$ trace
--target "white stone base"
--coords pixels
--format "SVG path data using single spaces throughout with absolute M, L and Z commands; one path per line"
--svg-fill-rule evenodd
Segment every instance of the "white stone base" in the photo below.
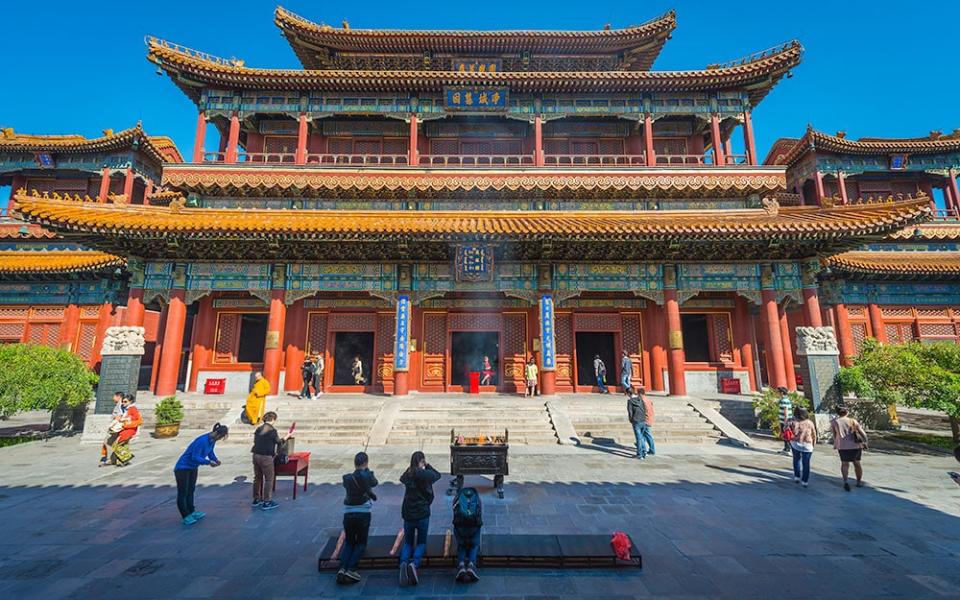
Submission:
M 720 378 L 734 378 L 740 380 L 741 393 L 750 393 L 750 385 L 748 373 L 744 371 L 723 370 L 709 371 L 699 371 L 685 370 L 685 378 L 688 395 L 712 395 L 720 392 Z
M 110 422 L 113 420 L 113 415 L 93 414 L 92 408 L 86 416 L 83 431 L 81 437 L 81 443 L 86 444 L 100 444 L 106 439 Z
M 207 380 L 210 379 L 226 379 L 226 385 L 224 394 L 230 394 L 235 395 L 239 394 L 244 395 L 248 394 L 253 384 L 253 372 L 249 371 L 226 371 L 204 370 L 198 374 L 197 383 L 197 393 L 202 394 Z M 272 390 L 270 395 L 283 395 L 283 391 L 285 378 L 285 373 L 281 372 L 279 378 L 278 390 Z M 211 398 L 216 398 L 216 395 L 210 395 Z

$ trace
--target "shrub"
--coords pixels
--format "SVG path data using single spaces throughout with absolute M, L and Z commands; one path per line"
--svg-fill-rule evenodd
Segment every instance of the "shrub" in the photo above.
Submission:
M 24 344 L 0 345 L 0 416 L 5 417 L 18 412 L 33 410 L 54 410 L 63 406 L 75 408 L 82 406 L 92 399 L 98 378 L 78 356 L 67 351 L 44 346 Z
M 170 396 L 162 399 L 155 407 L 154 412 L 157 425 L 168 425 L 182 422 L 184 415 L 182 410 L 183 406 L 181 402 L 174 396 Z
M 756 394 L 753 401 L 754 408 L 762 425 L 768 425 L 774 434 L 779 437 L 781 432 L 779 419 L 780 411 L 779 405 L 780 395 L 776 389 L 772 388 L 764 388 L 762 393 Z M 795 391 L 788 392 L 788 396 L 791 400 L 794 407 L 802 407 L 810 410 L 811 404 L 809 400 L 804 396 Z

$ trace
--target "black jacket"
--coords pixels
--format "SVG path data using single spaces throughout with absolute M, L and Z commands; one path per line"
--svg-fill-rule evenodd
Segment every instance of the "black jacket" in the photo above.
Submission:
M 313 361 L 309 360 L 305 360 L 301 367 L 301 371 L 303 379 L 309 379 L 313 377 L 317 372 L 316 365 Z
M 346 493 L 344 504 L 348 506 L 358 506 L 363 504 L 368 500 L 376 501 L 377 497 L 371 489 L 379 484 L 372 470 L 366 469 L 361 470 L 359 469 L 351 473 L 343 475 L 342 481 Z
M 430 516 L 430 506 L 435 497 L 431 486 L 441 478 L 441 474 L 428 464 L 425 468 L 416 470 L 412 472 L 407 471 L 401 476 L 400 481 L 406 487 L 402 505 L 402 519 L 409 521 L 421 520 Z
M 269 456 L 276 456 L 277 449 L 281 442 L 280 437 L 275 427 L 266 422 L 258 427 L 254 434 L 254 444 L 252 450 L 254 454 Z
M 646 423 L 646 408 L 640 396 L 635 395 L 628 398 L 627 405 L 628 416 L 630 423 Z

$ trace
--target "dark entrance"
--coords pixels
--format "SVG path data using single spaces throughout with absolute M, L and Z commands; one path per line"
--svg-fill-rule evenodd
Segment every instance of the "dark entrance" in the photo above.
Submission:
M 686 362 L 710 362 L 710 351 L 707 314 L 681 314 L 681 323 L 685 358 Z
M 268 315 L 260 313 L 251 314 L 243 314 L 240 318 L 239 341 L 237 356 L 237 361 L 243 363 L 263 363 L 265 341 L 268 323 Z M 184 339 L 191 339 L 185 335 Z
M 598 354 L 606 366 L 607 372 L 605 382 L 607 386 L 616 385 L 617 380 L 616 375 L 618 366 L 616 360 L 614 332 L 576 332 L 575 338 L 577 361 L 577 386 L 596 386 L 596 379 L 594 369 L 594 357 Z
M 374 332 L 336 332 L 334 344 L 334 362 L 333 385 L 352 386 L 358 385 L 352 373 L 353 358 L 359 356 L 361 360 L 363 377 L 367 385 L 371 385 L 374 348 Z
M 451 373 L 451 385 L 469 386 L 468 372 L 473 371 L 480 372 L 483 379 L 484 356 L 488 356 L 493 374 L 487 385 L 498 385 L 500 381 L 499 346 L 499 332 L 453 332 L 451 336 L 451 356 L 452 360 Z

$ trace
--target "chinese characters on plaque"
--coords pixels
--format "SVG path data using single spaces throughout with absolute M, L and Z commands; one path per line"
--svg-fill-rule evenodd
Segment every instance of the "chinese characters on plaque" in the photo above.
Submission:
M 508 94 L 506 88 L 449 87 L 445 89 L 445 108 L 456 110 L 482 111 L 487 110 L 505 110 L 507 106 L 507 98 Z
M 454 60 L 453 66 L 453 70 L 460 73 L 493 73 L 502 71 L 502 61 L 498 59 L 479 59 L 477 60 L 463 59 Z
M 394 354 L 394 371 L 405 371 L 409 369 L 409 334 L 410 312 L 410 301 L 409 296 L 403 295 L 398 296 L 396 312 L 396 336 Z
M 555 354 L 554 311 L 554 305 L 552 295 L 542 295 L 539 301 L 540 309 L 541 350 L 541 356 L 542 368 L 545 370 L 554 370 L 556 365 Z
M 491 281 L 493 274 L 493 249 L 487 246 L 458 246 L 456 250 L 455 266 L 456 280 L 466 282 Z

